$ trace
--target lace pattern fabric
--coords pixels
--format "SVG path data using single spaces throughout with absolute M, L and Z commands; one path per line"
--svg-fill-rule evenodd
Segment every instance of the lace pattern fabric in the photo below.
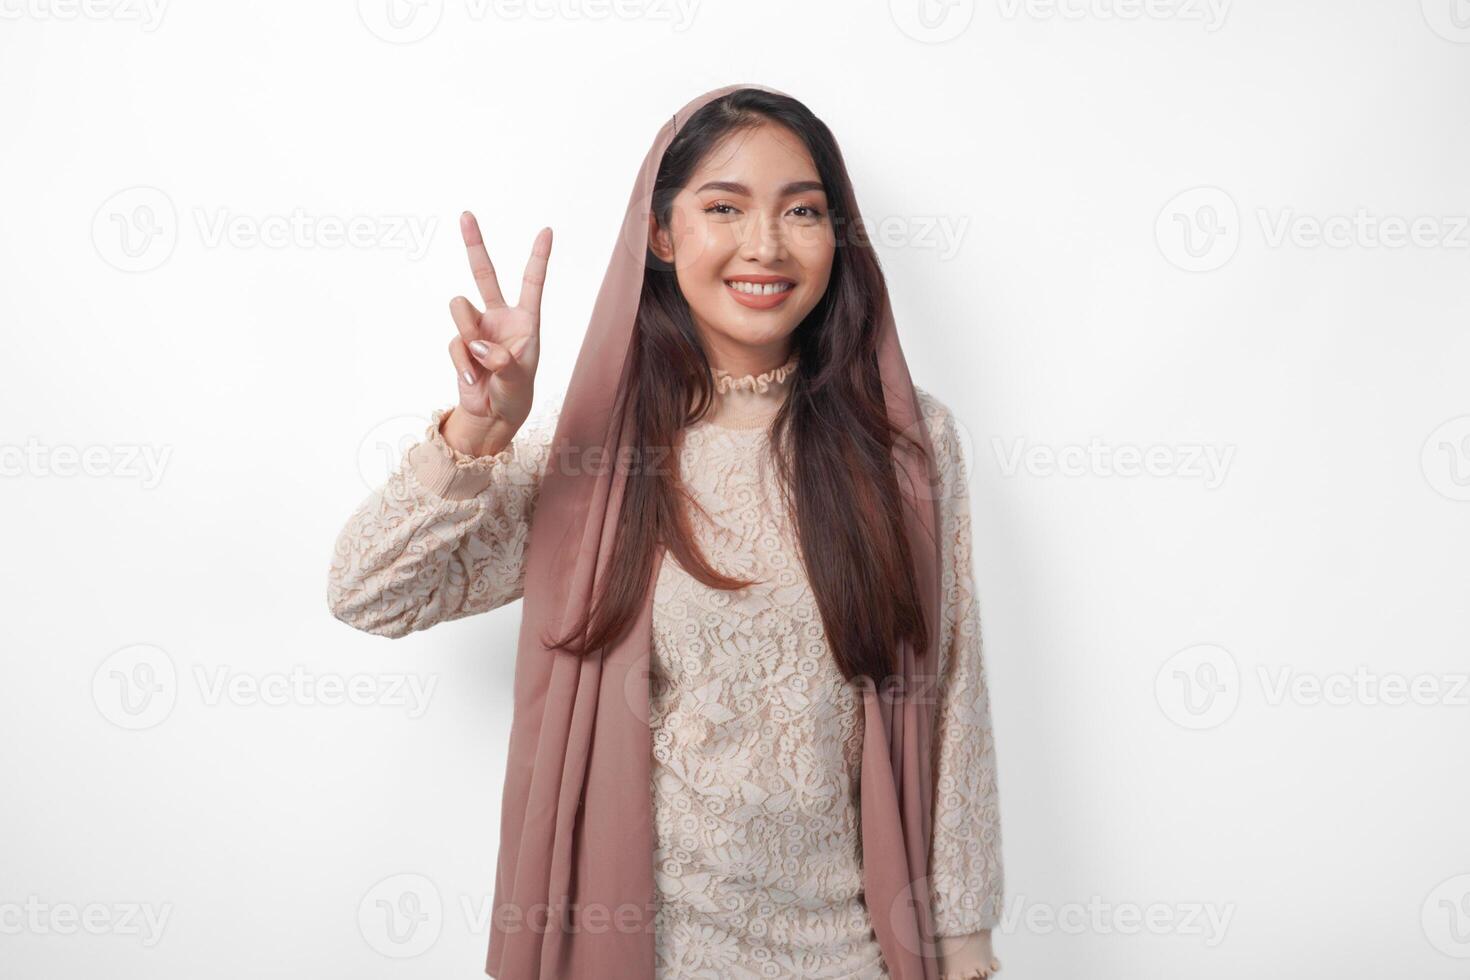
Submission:
M 857 782 L 861 756 L 860 699 L 841 676 L 825 644 L 821 623 L 771 467 L 758 461 L 768 445 L 766 431 L 697 425 L 688 430 L 679 458 L 683 477 L 701 511 L 692 511 L 691 524 L 707 559 L 721 572 L 761 581 L 737 592 L 712 589 L 686 573 L 670 555 L 659 570 L 653 604 L 654 639 L 651 701 L 655 770 L 656 875 L 662 899 L 656 934 L 658 961 L 667 976 L 685 978 L 807 977 L 877 979 L 887 976 L 862 898 Z
M 677 459 L 692 500 L 691 525 L 706 558 L 724 573 L 760 581 L 741 591 L 714 591 L 687 574 L 670 554 L 659 569 L 653 605 L 654 654 L 651 702 L 656 879 L 660 894 L 656 940 L 660 976 L 685 980 L 786 977 L 882 980 L 887 975 L 862 895 L 858 781 L 861 753 L 860 699 L 835 667 L 778 486 L 765 420 L 781 405 L 795 357 L 769 372 L 737 378 L 716 371 L 717 410 L 687 429 Z M 556 408 L 529 421 L 501 454 L 476 459 L 458 454 L 442 440 L 442 411 L 384 486 L 364 500 L 337 538 L 329 573 L 328 600 L 334 615 L 358 629 L 393 637 L 506 604 L 521 596 L 525 543 L 558 412 Z M 972 567 L 968 488 L 956 422 L 943 403 L 916 386 L 943 480 L 944 606 L 931 872 L 934 918 L 946 948 L 945 976 L 986 975 L 1000 965 L 991 958 L 988 931 L 997 923 L 1002 886 L 995 759 Z

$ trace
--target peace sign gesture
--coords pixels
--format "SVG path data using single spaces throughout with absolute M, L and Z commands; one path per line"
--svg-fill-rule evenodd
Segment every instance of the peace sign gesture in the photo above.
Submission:
M 535 238 L 516 305 L 506 304 L 476 219 L 468 210 L 461 215 L 460 225 L 471 269 L 485 308 L 483 312 L 461 294 L 450 301 L 450 312 L 457 330 L 448 347 L 458 377 L 459 405 L 445 422 L 444 435 L 451 446 L 476 456 L 500 450 L 531 413 L 535 371 L 539 360 L 541 299 L 552 241 L 552 229 L 544 227 Z

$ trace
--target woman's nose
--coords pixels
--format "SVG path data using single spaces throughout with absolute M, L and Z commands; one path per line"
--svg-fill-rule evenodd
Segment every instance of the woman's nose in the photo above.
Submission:
M 767 218 L 757 215 L 747 226 L 747 233 L 743 244 L 746 256 L 751 259 L 765 263 L 777 261 L 785 257 L 786 245 L 784 231 L 778 218 Z

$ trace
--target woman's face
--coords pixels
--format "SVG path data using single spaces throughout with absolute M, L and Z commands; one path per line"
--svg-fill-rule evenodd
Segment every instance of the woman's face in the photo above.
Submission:
M 799 139 L 784 127 L 769 123 L 731 134 L 711 151 L 673 201 L 669 229 L 650 224 L 650 247 L 661 259 L 674 265 L 678 282 L 713 365 L 740 374 L 761 371 L 782 363 L 790 351 L 790 335 L 826 292 L 834 257 L 835 241 L 826 196 L 811 157 Z

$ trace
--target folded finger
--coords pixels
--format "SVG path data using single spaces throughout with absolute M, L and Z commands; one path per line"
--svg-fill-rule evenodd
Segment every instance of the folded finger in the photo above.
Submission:
M 478 376 L 473 365 L 473 360 L 462 338 L 454 336 L 449 343 L 449 353 L 454 364 L 459 384 L 461 388 L 471 387 L 476 383 Z
M 450 300 L 449 309 L 459 335 L 466 344 L 480 337 L 479 324 L 482 314 L 468 299 L 462 296 L 457 296 Z

